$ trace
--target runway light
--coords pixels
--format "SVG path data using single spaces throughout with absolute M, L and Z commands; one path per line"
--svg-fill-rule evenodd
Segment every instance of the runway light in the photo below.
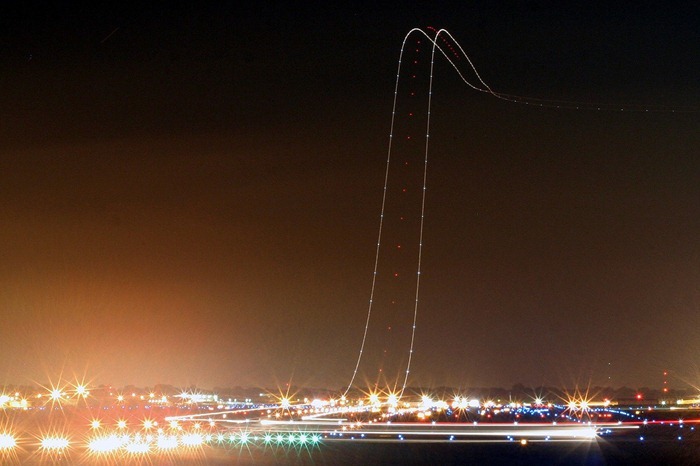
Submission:
M 131 442 L 126 445 L 125 448 L 128 453 L 135 454 L 144 454 L 148 453 L 150 449 L 150 445 L 148 443 L 139 441 L 140 442 Z
M 75 387 L 75 393 L 80 397 L 85 397 L 89 394 L 85 385 L 80 384 Z
M 46 437 L 41 440 L 41 448 L 45 450 L 54 451 L 60 451 L 66 449 L 69 445 L 69 440 L 63 437 Z
M 166 435 L 158 436 L 156 444 L 158 449 L 163 450 L 171 450 L 177 448 L 178 444 L 177 438 L 173 435 L 164 436 Z
M 100 454 L 112 452 L 118 449 L 122 444 L 121 440 L 115 435 L 112 435 L 108 437 L 99 437 L 92 440 L 88 443 L 88 448 L 91 452 Z
M 203 437 L 199 434 L 194 433 L 192 434 L 188 434 L 182 435 L 181 440 L 182 444 L 186 446 L 192 447 L 201 445 L 203 442 Z
M 16 445 L 17 443 L 15 438 L 11 434 L 3 433 L 4 434 L 0 434 L 0 451 L 13 449 Z

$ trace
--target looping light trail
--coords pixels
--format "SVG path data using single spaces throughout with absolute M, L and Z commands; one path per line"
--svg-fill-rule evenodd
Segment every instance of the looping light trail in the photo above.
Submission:
M 352 375 L 343 395 L 347 395 L 355 382 L 365 349 L 373 308 L 381 248 L 387 197 L 387 189 L 391 163 L 399 84 L 402 67 L 402 62 L 407 42 L 412 35 L 417 34 L 424 36 L 432 45 L 427 108 L 424 154 L 423 187 L 421 202 L 421 214 L 419 236 L 417 272 L 415 286 L 415 300 L 409 352 L 403 384 L 398 393 L 399 399 L 403 394 L 407 385 L 412 361 L 418 309 L 422 257 L 423 251 L 423 237 L 428 156 L 429 152 L 431 106 L 435 55 L 437 50 L 447 60 L 463 82 L 473 90 L 487 94 L 504 101 L 538 107 L 562 109 L 632 112 L 681 113 L 700 112 L 700 107 L 687 107 L 629 104 L 619 104 L 548 99 L 498 92 L 487 84 L 462 46 L 447 29 L 427 28 L 433 34 L 432 38 L 424 29 L 413 28 L 404 36 L 399 56 L 394 93 L 388 146 L 378 232 L 369 301 L 362 340 Z M 460 69 L 460 62 L 469 64 L 466 70 Z M 467 78 L 468 73 L 476 77 L 476 83 Z M 438 40 L 442 40 L 443 46 L 439 45 Z M 452 44 L 446 40 L 445 36 L 449 38 Z

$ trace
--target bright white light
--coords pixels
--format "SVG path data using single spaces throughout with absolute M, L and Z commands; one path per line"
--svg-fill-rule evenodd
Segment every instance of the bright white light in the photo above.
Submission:
M 144 454 L 148 453 L 150 449 L 150 445 L 145 442 L 129 442 L 125 447 L 126 451 L 132 454 Z
M 177 448 L 178 444 L 177 437 L 173 435 L 163 436 L 158 436 L 157 443 L 157 447 L 162 450 L 171 450 Z
M 328 404 L 328 402 L 324 402 L 323 400 L 318 399 L 314 399 L 313 401 L 312 399 L 311 405 L 315 408 L 320 408 Z
M 118 449 L 122 444 L 121 440 L 115 435 L 112 435 L 108 437 L 98 437 L 89 442 L 88 447 L 91 452 L 96 453 L 107 453 L 112 452 Z
M 11 434 L 3 433 L 4 434 L 0 434 L 0 451 L 4 450 L 8 450 L 14 448 L 16 445 L 16 439 Z
M 203 439 L 202 435 L 198 434 L 186 434 L 182 435 L 181 440 L 182 444 L 186 446 L 198 446 L 202 444 L 204 440 Z
M 69 443 L 68 439 L 61 437 L 46 437 L 41 440 L 41 447 L 46 450 L 50 450 L 55 451 L 62 450 L 68 447 Z
M 447 402 L 443 400 L 440 400 L 433 402 L 433 407 L 440 409 L 438 410 L 443 410 L 448 408 L 449 406 Z
M 288 409 L 291 407 L 291 403 L 289 399 L 285 397 L 283 397 L 280 401 L 280 405 L 282 409 Z

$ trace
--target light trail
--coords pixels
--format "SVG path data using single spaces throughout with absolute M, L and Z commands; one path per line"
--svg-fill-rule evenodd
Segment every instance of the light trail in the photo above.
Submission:
M 586 110 L 626 112 L 684 113 L 691 113 L 700 112 L 700 107 L 686 106 L 654 105 L 644 104 L 629 104 L 551 99 L 505 93 L 496 91 L 483 80 L 474 64 L 459 42 L 445 29 L 438 29 L 427 27 L 436 34 L 432 39 L 426 32 L 419 28 L 414 28 L 405 36 L 404 43 L 412 33 L 420 33 L 432 42 L 454 69 L 462 81 L 474 90 L 489 94 L 498 99 L 510 102 L 539 107 L 575 110 Z M 460 70 L 458 65 L 443 48 L 436 44 L 440 36 L 447 36 L 452 40 L 468 63 L 469 69 L 477 78 L 479 85 L 474 84 L 468 80 Z M 459 56 L 453 49 L 455 57 Z
M 369 301 L 363 334 L 357 359 L 349 382 L 342 396 L 346 396 L 355 382 L 364 353 L 372 315 L 384 225 L 388 183 L 391 163 L 399 85 L 402 67 L 402 62 L 408 39 L 415 34 L 423 35 L 432 45 L 429 79 L 424 158 L 423 185 L 421 204 L 417 270 L 416 279 L 414 308 L 408 359 L 403 383 L 399 392 L 399 399 L 403 394 L 407 386 L 413 355 L 417 319 L 423 249 L 423 235 L 426 193 L 427 167 L 429 148 L 431 110 L 434 71 L 434 62 L 436 50 L 440 52 L 464 83 L 473 90 L 490 95 L 500 100 L 537 107 L 579 110 L 604 110 L 609 111 L 683 113 L 700 111 L 699 107 L 660 106 L 637 104 L 618 104 L 548 99 L 504 93 L 494 90 L 481 76 L 477 68 L 460 43 L 447 30 L 428 27 L 434 34 L 433 38 L 421 28 L 413 28 L 404 37 L 400 50 L 393 98 L 391 120 L 378 232 Z M 464 58 L 468 64 L 468 69 L 463 73 L 455 59 Z M 442 39 L 452 53 L 453 57 L 442 47 L 438 43 L 438 39 Z M 476 77 L 477 83 L 473 83 L 465 75 L 467 71 Z M 448 36 L 459 51 L 455 50 L 443 37 Z

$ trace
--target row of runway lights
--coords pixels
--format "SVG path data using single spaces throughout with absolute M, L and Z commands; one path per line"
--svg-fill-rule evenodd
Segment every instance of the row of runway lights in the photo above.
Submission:
M 194 432 L 175 434 L 160 433 L 155 435 L 151 434 L 122 434 L 114 432 L 109 434 L 91 437 L 84 446 L 89 453 L 97 455 L 123 452 L 131 454 L 145 454 L 153 451 L 172 452 L 181 448 L 185 450 L 195 449 L 207 445 L 235 445 L 242 446 L 254 444 L 307 447 L 319 445 L 322 436 L 315 433 L 267 433 L 260 435 L 254 435 L 244 432 L 236 434 L 205 434 Z M 37 446 L 43 453 L 63 453 L 70 449 L 73 445 L 69 437 L 60 435 L 48 435 L 39 439 Z M 0 433 L 0 454 L 10 452 L 20 447 L 20 441 L 11 433 Z

